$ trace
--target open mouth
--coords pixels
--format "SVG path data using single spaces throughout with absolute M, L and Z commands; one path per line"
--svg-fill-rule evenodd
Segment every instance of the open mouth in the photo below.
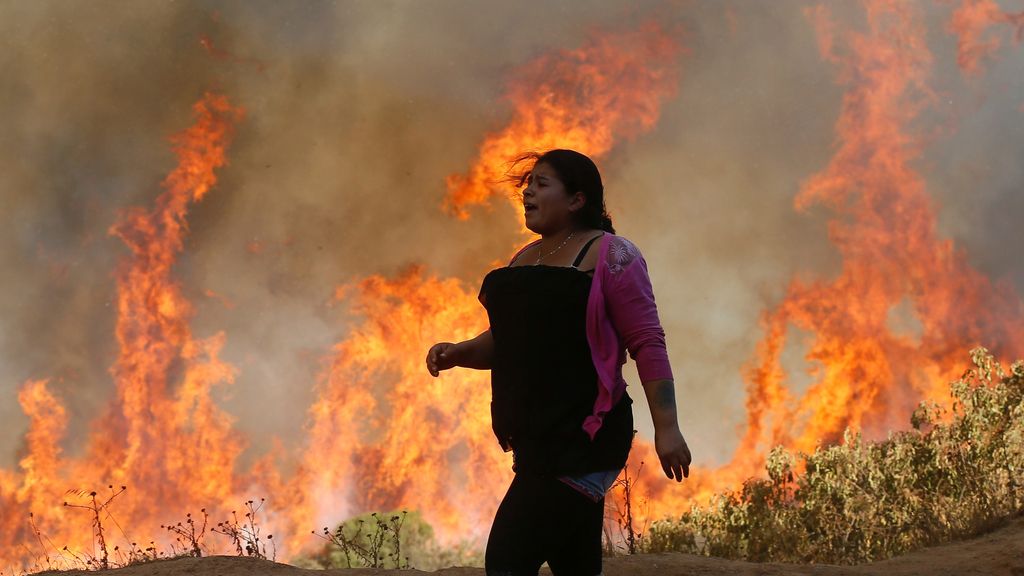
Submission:
M 537 210 L 537 206 L 535 204 L 529 203 L 524 203 L 524 212 L 527 214 Z

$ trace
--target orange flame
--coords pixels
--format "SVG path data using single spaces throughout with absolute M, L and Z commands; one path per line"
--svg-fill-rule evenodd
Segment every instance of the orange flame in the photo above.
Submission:
M 217 358 L 225 337 L 222 333 L 203 340 L 194 339 L 187 324 L 194 310 L 172 278 L 171 269 L 187 229 L 185 218 L 190 203 L 200 201 L 216 182 L 215 170 L 226 163 L 225 150 L 241 111 L 232 108 L 223 96 L 207 95 L 195 106 L 196 124 L 171 140 L 180 165 L 163 180 L 164 192 L 158 197 L 153 211 L 127 210 L 110 232 L 122 239 L 133 253 L 122 265 L 118 275 L 118 321 L 115 329 L 121 352 L 112 372 L 117 386 L 117 401 L 93 432 L 89 459 L 93 467 L 85 478 L 101 478 L 145 490 L 147 497 L 192 504 L 226 502 L 233 493 L 233 462 L 243 448 L 241 439 L 231 432 L 231 419 L 214 404 L 209 394 L 213 385 L 233 382 L 235 369 Z M 153 507 L 129 498 L 142 506 L 141 516 Z
M 736 486 L 742 479 L 761 474 L 767 450 L 779 444 L 796 451 L 812 452 L 818 445 L 838 442 L 847 427 L 877 439 L 891 429 L 905 427 L 913 408 L 922 400 L 948 404 L 948 383 L 958 375 L 966 349 L 982 344 L 1009 356 L 1024 351 L 1021 302 L 1008 285 L 994 285 L 966 262 L 964 254 L 937 233 L 935 212 L 921 176 L 911 166 L 920 154 L 921 142 L 910 131 L 911 124 L 932 98 L 926 82 L 931 61 L 920 19 L 912 5 L 884 0 L 865 0 L 868 31 L 839 34 L 824 5 L 807 12 L 818 32 L 821 54 L 839 68 L 839 82 L 847 87 L 836 129 L 836 152 L 828 166 L 805 182 L 795 200 L 798 211 L 821 203 L 833 212 L 828 235 L 844 262 L 837 278 L 793 281 L 782 303 L 763 315 L 765 335 L 747 369 L 747 427 L 731 462 L 717 470 L 695 470 L 698 481 L 674 492 L 650 465 L 641 481 L 648 489 L 654 518 L 687 508 L 690 501 Z M 802 394 L 797 392 L 780 360 L 792 326 L 806 333 L 806 373 L 814 381 Z M 648 450 L 640 449 L 633 458 L 657 462 Z
M 28 381 L 19 392 L 18 401 L 23 411 L 29 418 L 30 424 L 26 439 L 26 454 L 19 462 L 19 466 L 24 473 L 18 488 L 11 490 L 13 483 L 7 485 L 2 492 L 12 491 L 15 500 L 20 503 L 25 503 L 32 508 L 49 506 L 53 503 L 46 501 L 47 496 L 59 488 L 60 474 L 63 463 L 60 457 L 61 451 L 59 444 L 63 438 L 67 424 L 67 416 L 65 408 L 49 390 L 46 381 Z
M 1001 24 L 1006 24 L 1016 28 L 1014 39 L 1018 44 L 1024 36 L 1024 11 L 1017 13 L 1004 12 L 994 0 L 964 0 L 954 13 L 949 23 L 949 29 L 957 35 L 958 63 L 966 74 L 978 74 L 981 70 L 981 62 L 992 57 L 1000 46 L 1000 39 L 987 33 L 991 27 Z
M 501 496 L 499 490 L 511 479 L 510 462 L 497 446 L 489 427 L 489 379 L 485 372 L 455 371 L 434 379 L 424 370 L 423 359 L 427 345 L 445 339 L 469 339 L 486 326 L 486 317 L 473 292 L 456 280 L 426 277 L 420 268 L 412 268 L 397 278 L 371 277 L 338 292 L 365 321 L 335 348 L 311 414 L 310 446 L 303 466 L 314 482 L 307 490 L 315 499 L 321 524 L 370 510 L 417 509 L 443 534 L 451 534 L 486 525 Z
M 225 335 L 196 340 L 187 326 L 193 310 L 170 273 L 187 227 L 185 219 L 189 205 L 202 199 L 216 183 L 215 171 L 226 163 L 225 153 L 234 125 L 243 115 L 222 96 L 208 94 L 195 105 L 196 124 L 171 139 L 179 164 L 162 182 L 164 190 L 152 210 L 135 209 L 124 212 L 110 231 L 126 243 L 132 255 L 122 262 L 117 275 L 117 316 L 116 333 L 121 352 L 112 370 L 118 394 L 103 417 L 94 422 L 84 458 L 61 460 L 60 444 L 67 420 L 64 408 L 48 391 L 44 382 L 27 382 L 18 397 L 31 422 L 21 477 L 6 471 L 0 479 L 0 509 L 0 541 L 7 543 L 5 557 L 18 556 L 17 545 L 36 540 L 27 523 L 29 512 L 40 531 L 52 541 L 68 545 L 70 552 L 93 554 L 88 518 L 69 514 L 62 504 L 75 491 L 87 493 L 109 484 L 130 486 L 129 491 L 118 499 L 116 519 L 148 539 L 161 533 L 159 513 L 171 513 L 160 503 L 195 509 L 206 506 L 217 515 L 237 505 L 240 483 L 234 475 L 234 463 L 244 444 L 231 429 L 231 419 L 215 405 L 210 392 L 215 384 L 232 382 L 235 370 L 217 357 Z M 55 549 L 31 550 L 37 557 L 58 555 Z
M 936 232 L 936 216 L 922 177 L 910 166 L 920 155 L 921 142 L 909 132 L 909 126 L 932 98 L 926 82 L 931 56 L 926 47 L 924 28 L 910 6 L 877 1 L 867 3 L 869 33 L 848 35 L 849 54 L 840 56 L 826 46 L 824 56 L 840 67 L 840 81 L 849 86 L 836 127 L 838 149 L 828 166 L 805 183 L 795 201 L 799 211 L 821 203 L 835 212 L 829 228 L 830 238 L 844 261 L 838 278 L 808 282 L 794 281 L 783 303 L 764 318 L 770 334 L 752 369 L 748 400 L 753 415 L 764 405 L 777 421 L 770 435 L 761 434 L 761 418 L 753 418 L 742 448 L 753 449 L 757 442 L 783 443 L 808 452 L 819 442 L 837 442 L 846 426 L 864 430 L 873 437 L 904 424 L 911 409 L 921 400 L 941 401 L 948 395 L 944 383 L 956 376 L 965 349 L 984 342 L 1003 352 L 1019 352 L 1022 341 L 1015 326 L 1020 317 L 1020 302 L 1007 286 L 996 287 L 967 263 L 963 253 Z M 808 371 L 816 380 L 794 407 L 779 411 L 780 402 L 793 397 L 792 391 L 778 389 L 782 369 L 779 358 L 789 324 L 811 333 L 806 360 L 815 365 Z M 919 325 L 919 335 L 897 329 L 895 316 L 902 313 Z M 819 26 L 831 27 L 823 8 L 811 14 Z
M 678 81 L 677 62 L 681 47 L 670 31 L 652 21 L 626 33 L 612 34 L 593 32 L 584 47 L 543 56 L 516 70 L 506 96 L 513 108 L 513 119 L 502 129 L 485 137 L 473 166 L 466 175 L 449 175 L 445 208 L 462 219 L 468 218 L 467 206 L 488 203 L 491 197 L 503 194 L 499 184 L 505 175 L 499 168 L 525 151 L 571 148 L 595 158 L 604 157 L 620 138 L 632 138 L 651 129 L 659 117 L 661 103 L 674 95 Z

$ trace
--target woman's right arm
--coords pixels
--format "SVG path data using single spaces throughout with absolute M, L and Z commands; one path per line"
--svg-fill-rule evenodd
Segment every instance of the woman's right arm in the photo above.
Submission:
M 458 366 L 482 370 L 491 369 L 493 359 L 494 345 L 490 328 L 472 339 L 457 343 L 443 342 L 433 345 L 428 352 L 426 359 L 427 369 L 432 376 L 437 377 L 440 371 L 446 370 Z

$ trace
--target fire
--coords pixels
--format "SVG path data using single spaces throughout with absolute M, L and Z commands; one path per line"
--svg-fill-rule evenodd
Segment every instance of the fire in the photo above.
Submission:
M 48 390 L 46 381 L 30 381 L 25 384 L 19 393 L 18 400 L 23 411 L 30 419 L 29 431 L 26 436 L 27 454 L 19 461 L 19 467 L 24 471 L 24 476 L 14 495 L 17 501 L 30 501 L 33 506 L 46 505 L 44 501 L 45 495 L 53 491 L 62 465 L 58 443 L 63 437 L 67 424 L 66 410 L 57 398 Z
M 1000 46 L 1000 38 L 987 33 L 991 27 L 1003 24 L 1016 28 L 1014 35 L 1015 42 L 1019 43 L 1024 37 L 1024 11 L 1017 13 L 1004 12 L 994 0 L 964 0 L 955 12 L 949 24 L 949 29 L 958 36 L 958 63 L 963 71 L 968 74 L 980 73 L 982 61 L 993 56 Z
M 421 268 L 413 268 L 396 278 L 371 277 L 339 291 L 339 296 L 365 321 L 335 348 L 317 400 L 310 411 L 312 423 L 305 467 L 315 481 L 309 492 L 318 502 L 320 524 L 370 510 L 419 509 L 443 535 L 486 526 L 501 497 L 501 490 L 511 479 L 510 463 L 498 447 L 490 430 L 488 373 L 460 370 L 436 379 L 427 374 L 423 364 L 426 346 L 438 340 L 471 338 L 486 327 L 486 317 L 471 288 L 456 280 L 427 276 Z
M 65 500 L 76 502 L 71 492 L 99 490 L 108 485 L 131 487 L 118 501 L 116 518 L 140 540 L 158 536 L 172 506 L 183 511 L 205 507 L 218 515 L 238 505 L 240 483 L 233 470 L 244 443 L 231 429 L 231 418 L 217 407 L 210 395 L 213 386 L 233 381 L 235 370 L 217 357 L 225 339 L 223 333 L 204 339 L 194 338 L 188 324 L 194 310 L 172 277 L 172 267 L 181 248 L 189 205 L 202 199 L 216 183 L 215 171 L 226 163 L 225 151 L 242 111 L 231 106 L 225 97 L 208 94 L 194 106 L 196 124 L 171 139 L 179 164 L 163 181 L 163 191 L 152 210 L 134 209 L 124 212 L 110 231 L 127 245 L 132 255 L 123 260 L 117 274 L 117 312 L 116 335 L 121 352 L 111 371 L 118 393 L 102 417 L 94 420 L 84 458 L 62 459 L 60 446 L 67 421 L 65 409 L 42 381 L 25 383 L 18 399 L 31 422 L 20 474 L 5 471 L 0 481 L 1 507 L 0 538 L 6 550 L 18 550 L 23 543 L 37 541 L 28 524 L 29 513 L 42 534 L 78 553 L 93 554 L 89 519 L 62 506 Z M 43 548 L 32 554 L 56 556 L 56 550 Z
M 838 66 L 840 82 L 848 87 L 836 126 L 837 151 L 826 168 L 806 181 L 795 200 L 799 211 L 820 203 L 833 211 L 828 235 L 844 261 L 836 279 L 792 283 L 784 302 L 765 316 L 768 336 L 751 368 L 748 401 L 752 414 L 773 413 L 777 423 L 766 438 L 760 417 L 752 419 L 742 448 L 754 449 L 759 441 L 784 443 L 800 450 L 812 450 L 818 442 L 836 442 L 846 427 L 861 429 L 876 437 L 901 424 L 919 400 L 945 401 L 946 382 L 956 377 L 965 348 L 985 342 L 1005 352 L 1018 352 L 1022 343 L 1016 326 L 1021 314 L 1020 302 L 1007 286 L 995 286 L 966 262 L 965 255 L 937 233 L 934 208 L 922 178 L 911 166 L 920 156 L 921 141 L 910 130 L 911 123 L 932 99 L 927 83 L 931 61 L 918 15 L 907 6 L 883 2 L 866 2 L 869 31 L 847 34 L 848 54 L 838 55 L 838 46 L 822 41 L 823 56 Z M 782 370 L 779 355 L 789 324 L 811 333 L 806 360 L 815 365 L 809 373 L 817 379 L 794 407 L 781 411 L 777 408 L 793 394 L 779 387 Z M 909 312 L 919 326 L 919 335 L 894 328 L 894 314 Z M 823 9 L 810 14 L 819 30 L 834 28 Z
M 889 430 L 904 427 L 913 409 L 921 401 L 949 404 L 947 383 L 960 374 L 966 349 L 983 344 L 1009 356 L 1024 351 L 1021 301 L 1008 285 L 995 285 L 968 264 L 963 253 L 936 231 L 936 214 L 922 177 L 912 168 L 921 151 L 921 141 L 909 127 L 933 98 L 927 83 L 932 58 L 925 44 L 925 30 L 913 5 L 879 0 L 863 1 L 867 16 L 867 32 L 839 31 L 824 5 L 807 12 L 818 33 L 822 56 L 837 66 L 839 83 L 847 88 L 836 125 L 836 151 L 827 167 L 805 181 L 794 202 L 799 211 L 821 204 L 832 212 L 828 236 L 842 258 L 842 269 L 835 279 L 793 280 L 783 301 L 763 316 L 764 337 L 747 367 L 747 426 L 732 461 L 718 470 L 696 470 L 697 480 L 680 491 L 659 478 L 655 458 L 646 449 L 638 450 L 633 460 L 648 460 L 642 484 L 650 491 L 652 517 L 661 517 L 761 472 L 768 449 L 779 444 L 796 451 L 812 452 L 818 445 L 838 442 L 847 427 L 873 438 L 883 437 Z M 806 333 L 806 372 L 814 381 L 802 394 L 795 391 L 780 357 L 793 327 Z
M 478 285 L 440 278 L 417 265 L 394 277 L 372 276 L 338 288 L 336 298 L 362 321 L 327 356 L 309 413 L 308 436 L 295 471 L 285 474 L 274 464 L 284 448 L 277 446 L 248 472 L 236 470 L 245 443 L 213 398 L 214 387 L 233 383 L 237 370 L 218 357 L 227 335 L 196 338 L 188 325 L 195 311 L 172 274 L 187 228 L 188 209 L 213 189 L 236 123 L 244 116 L 222 96 L 206 95 L 195 105 L 195 124 L 172 139 L 178 161 L 152 208 L 127 210 L 111 230 L 131 251 L 118 269 L 116 337 L 121 351 L 111 371 L 118 392 L 105 413 L 94 421 L 83 457 L 67 457 L 60 451 L 69 417 L 44 380 L 24 383 L 18 399 L 30 422 L 23 455 L 16 471 L 0 470 L 0 541 L 3 563 L 29 561 L 48 552 L 24 546 L 37 541 L 28 517 L 53 542 L 92 554 L 90 519 L 61 506 L 69 491 L 127 485 L 114 514 L 140 540 L 159 537 L 168 514 L 208 508 L 215 522 L 250 497 L 270 496 L 267 530 L 281 545 L 277 558 L 285 560 L 310 544 L 307 532 L 371 510 L 418 509 L 447 542 L 465 538 L 479 542 L 511 477 L 510 458 L 499 449 L 490 431 L 488 373 L 461 370 L 430 378 L 422 359 L 434 341 L 468 339 L 486 328 L 486 316 L 476 297 Z M 639 482 L 641 519 L 668 516 L 760 472 L 768 449 L 778 444 L 809 452 L 818 444 L 838 441 L 847 427 L 875 437 L 903 424 L 919 400 L 946 401 L 946 381 L 956 377 L 965 350 L 980 343 L 1008 355 L 1024 352 L 1021 300 L 1007 287 L 990 283 L 938 229 L 923 177 L 913 169 L 923 144 L 911 127 L 933 98 L 927 82 L 931 61 L 920 16 L 913 5 L 883 0 L 865 0 L 866 31 L 841 30 L 823 6 L 809 12 L 823 57 L 838 68 L 838 81 L 846 90 L 836 127 L 836 152 L 826 168 L 806 180 L 795 199 L 798 211 L 818 205 L 831 212 L 829 236 L 843 262 L 837 277 L 793 280 L 782 302 L 763 315 L 764 337 L 746 368 L 747 422 L 732 461 L 719 469 L 696 468 L 681 486 L 664 479 L 650 443 L 636 441 L 629 470 L 645 462 Z M 523 151 L 567 146 L 601 159 L 621 141 L 653 129 L 663 102 L 675 94 L 681 48 L 675 33 L 654 23 L 622 34 L 594 33 L 583 47 L 543 56 L 517 69 L 506 96 L 513 113 L 507 125 L 485 137 L 470 171 L 448 177 L 444 208 L 460 218 L 502 192 L 500 166 Z M 1021 35 L 1021 16 L 998 12 L 988 0 L 966 0 L 954 18 L 961 35 L 961 65 L 968 71 L 995 48 L 979 36 L 989 22 L 1011 22 Z M 796 327 L 803 334 L 811 386 L 799 393 L 780 359 Z M 246 250 L 257 255 L 264 246 L 252 239 Z
M 94 429 L 88 460 L 94 468 L 76 478 L 107 478 L 111 483 L 133 487 L 145 492 L 123 504 L 128 518 L 147 517 L 152 508 L 140 498 L 152 498 L 189 505 L 227 504 L 234 491 L 233 465 L 244 444 L 231 430 L 231 419 L 214 404 L 209 392 L 214 385 L 233 382 L 235 369 L 217 358 L 225 336 L 220 333 L 206 339 L 194 339 L 188 325 L 194 310 L 173 278 L 171 269 L 181 249 L 189 204 L 200 201 L 216 183 L 215 171 L 226 163 L 225 153 L 234 125 L 242 116 L 223 96 L 208 95 L 195 106 L 196 124 L 171 140 L 180 164 L 163 180 L 164 189 L 152 211 L 134 209 L 125 212 L 111 230 L 133 253 L 119 268 L 116 335 L 121 353 L 112 371 L 118 395 L 108 414 Z
M 675 95 L 678 79 L 678 58 L 682 48 L 672 33 L 653 21 L 628 32 L 615 34 L 594 31 L 584 47 L 540 57 L 515 71 L 506 97 L 513 109 L 513 117 L 505 127 L 485 137 L 474 165 L 467 174 L 449 176 L 445 208 L 461 218 L 468 218 L 467 206 L 487 203 L 493 195 L 503 195 L 499 184 L 505 175 L 500 168 L 525 151 L 570 148 L 600 159 L 622 138 L 632 138 L 653 128 L 659 117 L 661 103 Z

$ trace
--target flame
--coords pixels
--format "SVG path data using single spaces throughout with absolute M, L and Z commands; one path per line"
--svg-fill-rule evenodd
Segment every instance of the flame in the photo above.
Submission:
M 163 181 L 164 189 L 153 210 L 127 210 L 111 230 L 133 253 L 119 268 L 116 335 L 121 350 L 113 371 L 118 396 L 108 415 L 94 428 L 88 460 L 93 468 L 78 478 L 107 478 L 110 482 L 145 489 L 145 497 L 190 504 L 227 502 L 233 493 L 233 463 L 243 448 L 242 440 L 231 431 L 231 419 L 214 404 L 209 392 L 214 385 L 233 382 L 235 369 L 217 358 L 225 337 L 222 332 L 206 339 L 194 339 L 188 325 L 194 310 L 171 275 L 171 269 L 182 246 L 189 204 L 200 201 L 216 183 L 215 171 L 226 163 L 225 152 L 235 122 L 241 118 L 241 110 L 233 109 L 224 96 L 207 95 L 194 107 L 197 123 L 172 139 L 179 164 Z M 136 502 L 142 517 L 153 507 L 131 498 L 124 505 L 132 518 Z
M 94 554 L 89 518 L 63 507 L 62 502 L 108 485 L 131 487 L 117 502 L 115 518 L 139 539 L 156 537 L 172 508 L 184 510 L 206 507 L 217 515 L 239 505 L 240 483 L 234 474 L 234 464 L 243 447 L 243 440 L 231 430 L 231 418 L 217 407 L 211 396 L 212 386 L 233 381 L 235 369 L 217 357 L 226 337 L 221 333 L 205 339 L 194 338 L 188 324 L 194 310 L 171 275 L 187 229 L 185 218 L 190 204 L 201 200 L 217 182 L 215 172 L 226 163 L 225 151 L 242 110 L 233 108 L 223 96 L 207 94 L 194 106 L 195 124 L 171 139 L 179 164 L 162 182 L 163 189 L 152 210 L 134 209 L 125 211 L 110 231 L 124 242 L 132 255 L 123 260 L 117 273 L 117 311 L 116 334 L 121 353 L 111 370 L 118 392 L 103 416 L 92 422 L 85 457 L 62 459 L 60 444 L 67 422 L 66 411 L 42 381 L 25 383 L 18 398 L 31 423 L 19 475 L 5 471 L 0 479 L 0 541 L 7 543 L 5 556 L 17 555 L 18 545 L 36 540 L 27 520 L 30 513 L 40 532 L 75 553 Z M 55 548 L 30 551 L 37 557 L 58 555 Z
M 56 490 L 60 490 L 58 483 L 62 466 L 60 442 L 63 438 L 67 424 L 67 416 L 65 408 L 47 387 L 47 380 L 28 381 L 19 392 L 18 401 L 24 413 L 29 417 L 30 425 L 26 437 L 27 453 L 18 463 L 24 475 L 16 489 L 9 483 L 2 492 L 12 491 L 15 501 L 28 503 L 32 507 L 45 506 L 53 502 L 45 502 L 46 496 Z
M 373 276 L 339 290 L 339 297 L 365 321 L 335 348 L 311 411 L 310 447 L 305 456 L 305 468 L 315 483 L 305 490 L 316 499 L 321 524 L 370 510 L 417 509 L 444 535 L 486 526 L 511 475 L 509 458 L 498 448 L 489 427 L 489 374 L 466 370 L 450 372 L 433 379 L 424 368 L 425 351 L 434 341 L 470 339 L 486 327 L 486 317 L 472 290 L 457 280 L 426 276 L 423 269 L 415 266 L 396 278 Z
M 468 218 L 467 206 L 488 203 L 492 196 L 505 195 L 500 185 L 505 175 L 499 168 L 526 151 L 571 148 L 598 159 L 607 154 L 619 139 L 629 139 L 652 129 L 659 117 L 661 103 L 674 95 L 678 82 L 677 62 L 681 47 L 672 32 L 652 21 L 633 30 L 616 34 L 594 31 L 584 47 L 543 56 L 513 71 L 510 86 L 505 96 L 513 108 L 513 117 L 507 125 L 484 139 L 475 162 L 468 173 L 449 175 L 445 208 L 461 219 Z
M 957 36 L 958 64 L 967 75 L 974 75 L 980 73 L 982 60 L 991 59 L 1000 46 L 1000 38 L 985 33 L 998 24 L 1005 24 L 1016 28 L 1014 37 L 1017 44 L 1024 36 L 1024 11 L 1017 13 L 1004 12 L 994 0 L 964 0 L 954 13 L 948 25 L 949 29 Z
M 840 31 L 823 5 L 807 12 L 816 29 L 822 56 L 838 67 L 838 82 L 847 88 L 836 125 L 836 152 L 826 167 L 803 183 L 794 204 L 801 212 L 820 204 L 832 212 L 828 234 L 843 262 L 837 278 L 793 280 L 782 303 L 763 314 L 764 337 L 745 371 L 747 423 L 731 462 L 716 470 L 698 469 L 682 491 L 668 487 L 656 466 L 647 465 L 640 483 L 647 488 L 653 518 L 684 509 L 714 492 L 734 488 L 744 479 L 761 474 L 767 450 L 780 444 L 794 451 L 812 452 L 818 445 L 840 442 L 847 427 L 873 439 L 905 426 L 914 407 L 921 401 L 949 404 L 948 383 L 958 376 L 966 349 L 983 344 L 1007 356 L 1024 352 L 1021 301 L 1008 285 L 995 285 L 968 264 L 963 253 L 936 231 L 936 214 L 922 178 L 913 168 L 923 145 L 910 126 L 933 99 L 927 83 L 931 57 L 925 43 L 925 30 L 913 5 L 885 0 L 866 0 L 867 32 Z M 793 327 L 805 334 L 807 372 L 813 383 L 799 394 L 780 359 Z M 658 462 L 648 446 L 634 452 L 632 462 Z
M 909 131 L 912 123 L 933 98 L 926 83 L 931 62 L 919 16 L 909 5 L 875 1 L 866 3 L 869 32 L 847 34 L 850 53 L 840 56 L 826 44 L 823 55 L 840 68 L 840 82 L 848 86 L 836 127 L 837 151 L 826 168 L 806 181 L 795 200 L 799 211 L 820 203 L 834 212 L 829 224 L 830 239 L 844 261 L 839 276 L 831 280 L 793 281 L 783 302 L 764 317 L 769 334 L 752 367 L 748 395 L 752 416 L 759 406 L 776 407 L 795 395 L 779 387 L 782 370 L 779 357 L 789 324 L 811 333 L 806 357 L 816 381 L 789 410 L 769 410 L 777 420 L 768 442 L 810 451 L 818 442 L 836 442 L 846 427 L 861 429 L 875 437 L 904 424 L 911 409 L 921 400 L 946 401 L 946 382 L 956 377 L 964 349 L 984 342 L 1003 352 L 1020 352 L 1022 342 L 1016 326 L 1021 314 L 1020 301 L 1007 286 L 996 286 L 969 265 L 963 253 L 937 232 L 935 211 L 922 178 L 911 166 L 921 153 L 921 140 Z M 764 439 L 760 418 L 753 418 L 742 446 L 749 449 Z M 908 308 L 919 334 L 897 329 L 893 317 Z M 822 7 L 810 15 L 819 27 L 832 27 Z

